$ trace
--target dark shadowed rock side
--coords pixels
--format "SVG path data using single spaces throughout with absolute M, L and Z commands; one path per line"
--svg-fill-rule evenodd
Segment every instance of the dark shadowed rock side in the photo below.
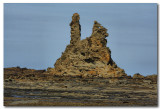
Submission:
M 92 77 L 123 77 L 127 76 L 124 70 L 118 67 L 111 57 L 111 52 L 109 48 L 110 47 L 106 47 L 107 43 L 107 41 L 106 37 L 108 37 L 107 29 L 102 26 L 96 21 L 94 21 L 94 26 L 93 24 L 92 32 L 91 36 L 83 40 L 80 39 L 81 35 L 81 26 L 79 20 L 80 18 L 78 13 L 74 13 L 76 14 L 73 14 L 71 24 L 70 22 L 71 32 L 71 39 L 70 43 L 66 48 L 61 57 L 57 60 L 55 64 L 54 63 L 55 68 L 52 68 L 48 69 L 48 72 L 55 74 L 53 75 L 73 76 Z

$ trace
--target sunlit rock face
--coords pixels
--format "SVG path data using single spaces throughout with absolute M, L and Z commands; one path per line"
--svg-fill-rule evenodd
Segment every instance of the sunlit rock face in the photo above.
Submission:
M 66 48 L 62 55 L 59 59 L 58 58 L 55 64 L 54 63 L 55 68 L 51 70 L 55 75 L 77 76 L 88 77 L 122 77 L 127 76 L 124 70 L 118 67 L 111 57 L 111 52 L 109 48 L 110 47 L 105 46 L 107 45 L 107 41 L 106 37 L 108 37 L 107 29 L 102 26 L 96 21 L 94 21 L 94 26 L 93 24 L 92 32 L 91 36 L 83 40 L 81 40 L 81 28 L 79 20 L 80 20 L 80 17 L 78 13 L 74 13 L 76 14 L 73 14 L 71 24 L 70 22 L 71 32 L 71 38 L 70 43 Z

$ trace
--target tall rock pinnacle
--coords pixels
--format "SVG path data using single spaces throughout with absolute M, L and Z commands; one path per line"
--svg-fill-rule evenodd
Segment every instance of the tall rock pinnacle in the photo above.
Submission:
M 127 76 L 124 70 L 118 67 L 111 57 L 111 52 L 109 48 L 107 46 L 106 48 L 107 41 L 106 37 L 108 36 L 107 29 L 102 26 L 96 21 L 94 21 L 94 24 L 92 30 L 92 35 L 83 40 L 80 40 L 80 35 L 81 27 L 79 23 L 79 18 L 80 20 L 79 14 L 75 13 L 72 17 L 72 22 L 70 23 L 71 29 L 71 40 L 69 46 L 68 44 L 65 50 L 62 54 L 62 56 L 58 59 L 54 65 L 55 66 L 54 71 L 54 75 L 73 76 L 92 77 L 106 77 L 104 78 L 111 77 L 120 77 Z
M 73 45 L 77 43 L 79 40 L 80 42 L 81 30 L 81 25 L 79 24 L 79 20 L 80 18 L 78 13 L 74 13 L 72 17 L 72 20 L 70 24 L 71 28 L 71 39 L 70 44 L 74 44 Z

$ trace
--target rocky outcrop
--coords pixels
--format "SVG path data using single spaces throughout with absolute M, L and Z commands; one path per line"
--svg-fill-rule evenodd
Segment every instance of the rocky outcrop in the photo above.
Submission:
M 144 76 L 138 73 L 137 73 L 133 75 L 133 79 L 143 79 L 144 77 Z
M 158 80 L 157 75 L 153 74 L 154 75 L 149 75 L 145 77 L 146 80 L 150 80 L 154 83 L 157 83 L 157 78 Z
M 146 76 L 146 80 L 147 79 L 157 80 L 157 75 L 153 74 L 154 75 L 150 75 Z
M 71 39 L 70 44 L 76 45 L 75 44 L 80 41 L 81 31 L 81 26 L 79 22 L 80 16 L 79 18 L 79 14 L 75 13 L 76 14 L 73 14 L 72 18 L 72 22 L 70 23 L 71 31 Z
M 40 78 L 45 75 L 46 78 L 47 74 L 46 76 L 45 73 L 47 71 L 43 70 L 39 70 L 31 69 L 16 67 L 11 67 L 13 68 L 4 68 L 4 80 L 7 81 L 18 80 L 27 79 L 34 80 L 38 80 L 38 78 Z
M 102 26 L 96 21 L 94 21 L 94 24 L 92 30 L 92 35 L 83 40 L 80 40 L 80 34 L 81 36 L 80 30 L 81 32 L 81 27 L 79 23 L 79 20 L 80 18 L 78 13 L 74 13 L 76 14 L 73 14 L 71 24 L 70 22 L 71 30 L 71 39 L 70 43 L 66 48 L 62 55 L 59 59 L 58 58 L 55 64 L 54 63 L 55 69 L 50 69 L 50 73 L 51 72 L 55 75 L 73 76 L 92 77 L 122 77 L 127 76 L 124 70 L 118 67 L 111 57 L 111 52 L 109 48 L 110 47 L 106 47 L 107 41 L 106 37 L 108 37 L 107 29 Z

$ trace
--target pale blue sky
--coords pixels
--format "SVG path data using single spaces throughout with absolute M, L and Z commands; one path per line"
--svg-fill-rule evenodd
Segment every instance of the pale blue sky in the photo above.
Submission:
M 48 67 L 53 67 L 55 62 L 61 55 L 65 48 L 70 42 L 70 29 L 69 24 L 71 21 L 72 14 L 76 12 L 80 14 L 81 34 L 81 39 L 85 39 L 91 35 L 94 20 L 96 20 L 108 29 L 109 36 L 107 39 L 108 41 L 107 46 L 111 49 L 112 57 L 119 67 L 124 69 L 128 75 L 132 75 L 135 73 L 139 73 L 144 75 L 157 74 L 157 4 L 113 4 L 109 3 L 103 4 L 72 4 L 68 3 L 64 4 L 53 4 L 55 3 L 45 4 L 41 3 L 37 4 L 17 4 L 5 3 L 4 6 L 4 67 L 13 67 L 17 66 L 30 68 L 37 69 L 45 69 Z

